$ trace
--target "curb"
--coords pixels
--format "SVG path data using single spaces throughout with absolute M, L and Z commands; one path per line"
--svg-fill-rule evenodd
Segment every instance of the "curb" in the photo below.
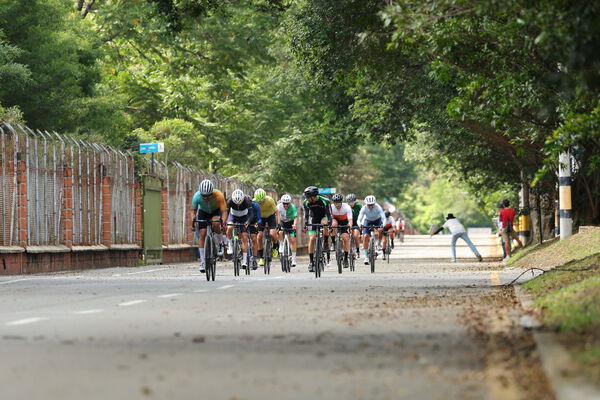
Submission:
M 537 329 L 543 325 L 540 322 L 528 315 L 521 316 L 521 325 L 528 329 L 532 329 L 532 334 L 541 358 L 542 367 L 557 400 L 600 400 L 600 390 L 578 375 L 578 368 L 576 363 L 564 346 L 560 344 L 553 333 L 542 332 Z M 514 292 L 524 309 L 534 309 L 532 297 L 520 286 L 514 285 Z

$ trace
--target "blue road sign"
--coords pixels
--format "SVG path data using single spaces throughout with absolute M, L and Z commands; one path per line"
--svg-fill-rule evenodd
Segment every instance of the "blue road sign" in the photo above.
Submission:
M 337 188 L 319 188 L 319 194 L 335 194 L 337 190 L 335 189 Z
M 164 143 L 162 142 L 158 142 L 154 143 L 141 143 L 140 146 L 140 150 L 139 150 L 141 154 L 151 153 L 164 152 Z

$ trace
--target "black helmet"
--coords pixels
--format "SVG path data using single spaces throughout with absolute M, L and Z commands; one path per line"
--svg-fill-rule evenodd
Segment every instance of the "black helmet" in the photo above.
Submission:
M 351 203 L 357 202 L 356 201 L 356 195 L 352 193 L 351 193 L 346 196 L 346 202 Z
M 343 200 L 343 196 L 340 194 L 334 194 L 332 197 L 332 201 L 335 203 L 341 203 Z
M 389 218 L 391 214 L 390 211 L 385 211 L 385 217 L 388 218 Z
M 304 191 L 304 196 L 307 198 L 311 197 L 319 195 L 318 194 L 318 188 L 315 186 L 308 186 Z

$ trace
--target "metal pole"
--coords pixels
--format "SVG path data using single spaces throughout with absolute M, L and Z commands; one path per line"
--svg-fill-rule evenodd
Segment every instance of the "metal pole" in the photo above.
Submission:
M 572 210 L 571 176 L 571 161 L 569 152 L 560 153 L 559 160 L 559 192 L 560 208 L 559 212 L 560 222 L 560 238 L 563 240 L 571 236 L 573 227 Z

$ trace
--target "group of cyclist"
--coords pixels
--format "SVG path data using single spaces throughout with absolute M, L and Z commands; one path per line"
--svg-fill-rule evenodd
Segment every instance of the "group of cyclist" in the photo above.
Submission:
M 226 243 L 223 233 L 225 226 L 228 245 L 219 246 L 218 255 L 223 256 L 223 248 L 227 247 L 228 254 L 232 253 L 231 241 L 234 230 L 234 224 L 239 227 L 242 250 L 241 268 L 254 268 L 264 265 L 265 255 L 262 248 L 264 234 L 270 235 L 273 243 L 272 258 L 279 256 L 279 244 L 283 239 L 285 231 L 289 236 L 291 251 L 291 266 L 296 267 L 298 211 L 289 194 L 284 194 L 278 203 L 261 188 L 257 189 L 251 197 L 239 189 L 235 190 L 227 200 L 222 192 L 215 188 L 211 180 L 206 179 L 201 182 L 192 200 L 192 209 L 196 236 L 199 240 L 198 256 L 201 272 L 205 272 L 205 252 L 204 246 L 209 220 L 217 237 L 218 243 Z M 314 272 L 314 254 L 317 231 L 314 226 L 323 226 L 324 238 L 324 248 L 328 249 L 331 237 L 331 245 L 335 246 L 336 230 L 340 230 L 345 268 L 350 254 L 350 234 L 355 238 L 356 254 L 360 254 L 360 234 L 362 233 L 364 264 L 369 264 L 367 250 L 371 232 L 374 232 L 381 241 L 381 248 L 385 257 L 389 237 L 393 241 L 396 230 L 404 227 L 396 225 L 394 218 L 377 203 L 374 195 L 368 195 L 364 200 L 364 206 L 358 202 L 355 194 L 348 194 L 345 198 L 340 194 L 333 194 L 331 200 L 319 194 L 319 189 L 315 186 L 309 186 L 304 191 L 304 230 L 308 231 L 309 272 Z M 330 256 L 327 250 L 327 265 L 330 266 Z M 247 250 L 251 244 L 251 255 Z

